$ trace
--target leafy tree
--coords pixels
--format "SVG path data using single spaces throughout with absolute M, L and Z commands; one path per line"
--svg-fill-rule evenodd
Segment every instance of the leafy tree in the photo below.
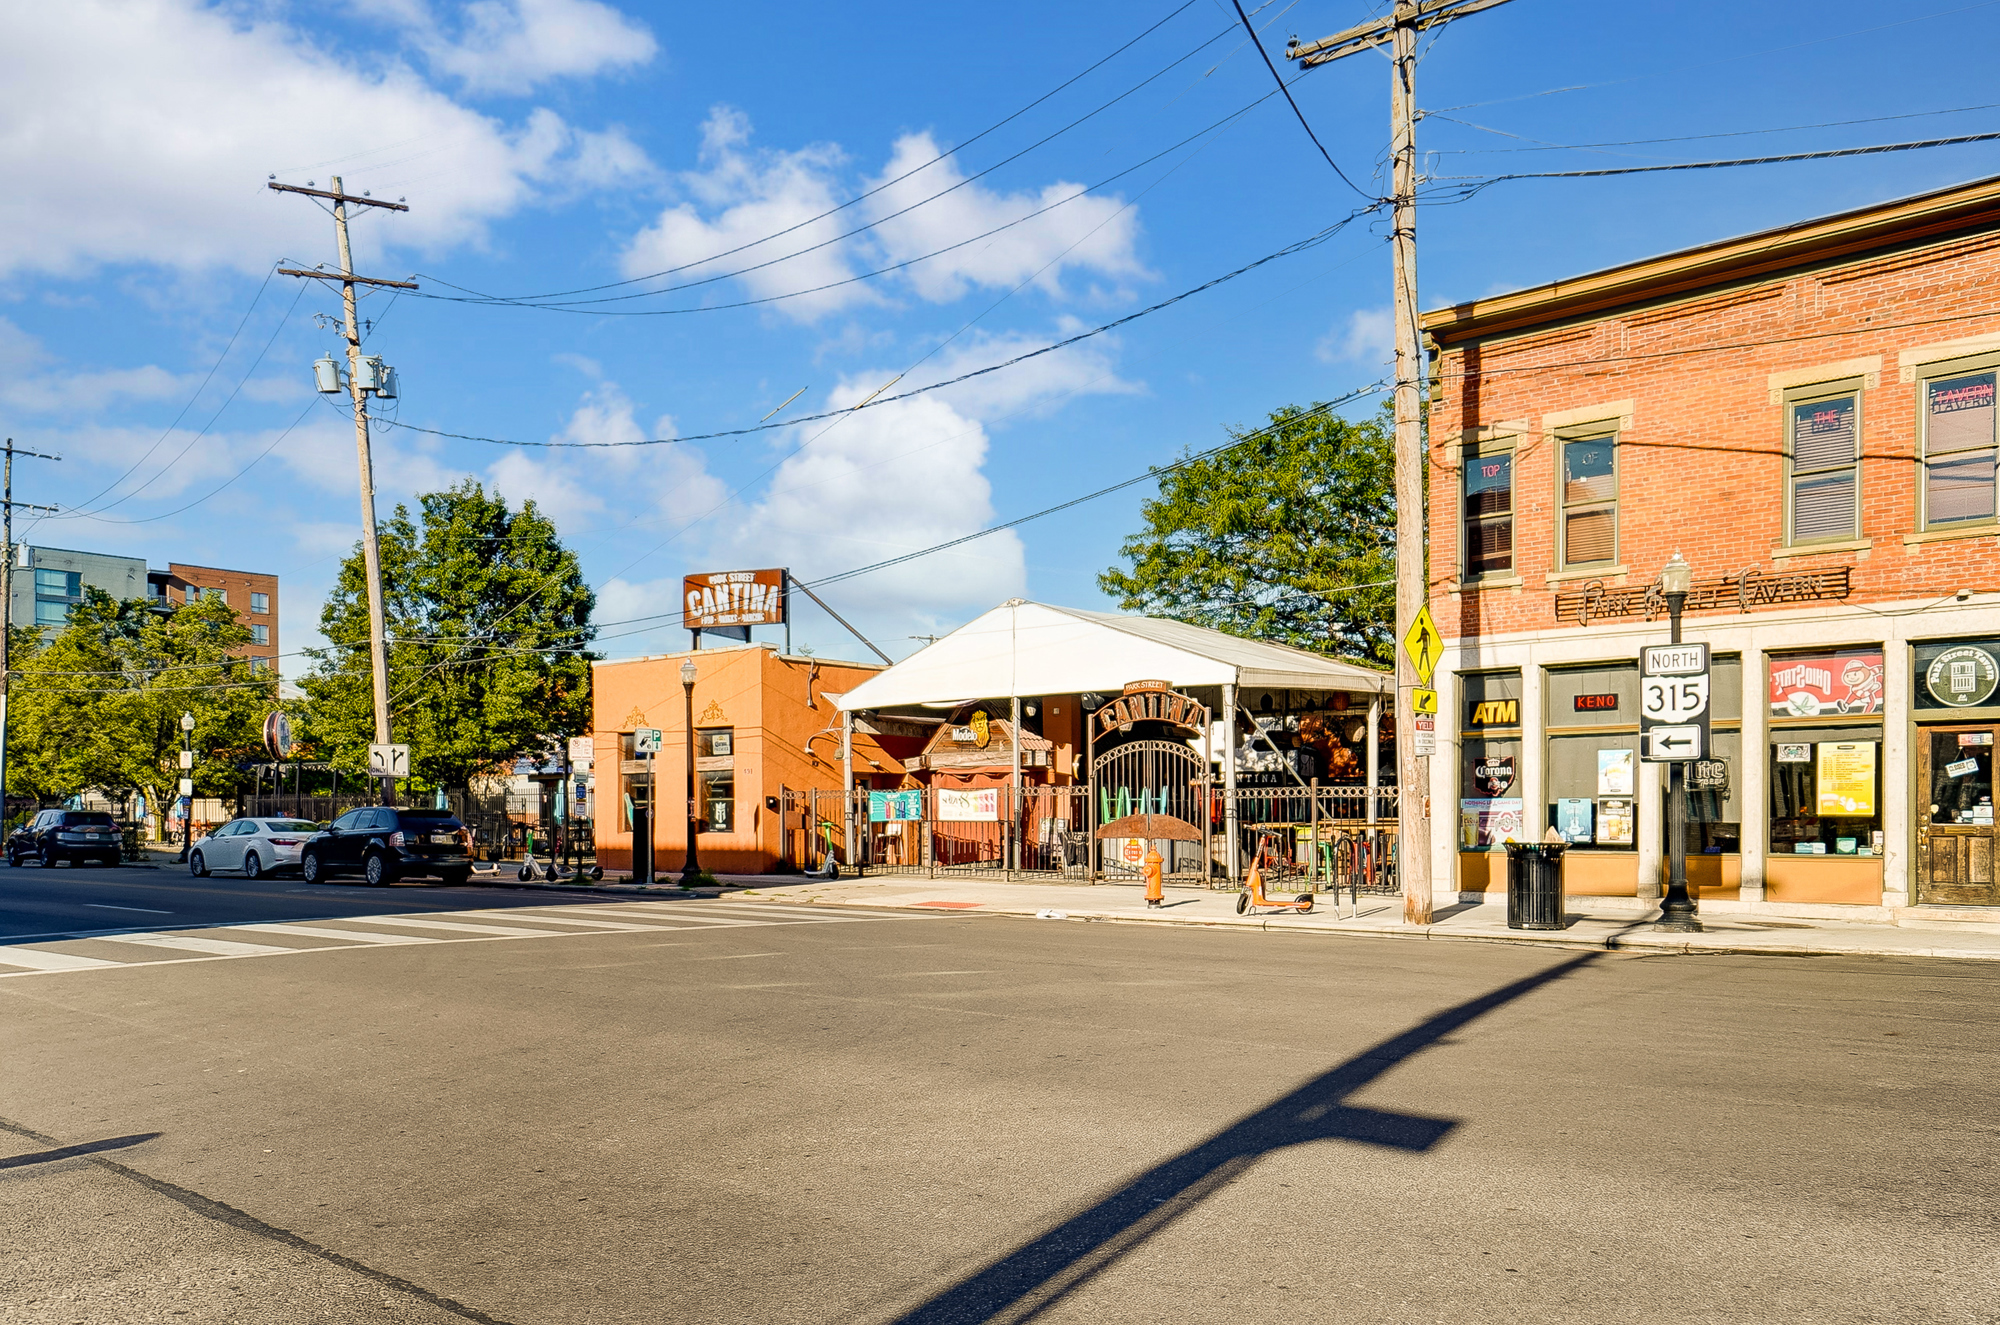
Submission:
M 16 632 L 10 692 L 11 733 L 8 790 L 13 795 L 52 799 L 94 789 L 116 796 L 138 791 L 158 824 L 179 790 L 182 713 L 193 713 L 194 785 L 200 796 L 232 795 L 240 788 L 242 763 L 256 757 L 264 717 L 277 704 L 276 678 L 250 671 L 248 662 L 234 652 L 250 641 L 251 632 L 220 599 L 202 599 L 166 613 L 138 599 L 121 602 L 90 588 L 62 630 L 44 642 L 35 631 Z
M 1272 412 L 1268 432 L 1236 447 L 1162 474 L 1158 497 L 1142 503 L 1144 528 L 1120 545 L 1130 569 L 1112 567 L 1099 576 L 1100 589 L 1119 598 L 1122 609 L 1164 616 L 1242 636 L 1270 639 L 1312 651 L 1388 665 L 1393 659 L 1394 586 L 1394 535 L 1393 434 L 1386 415 L 1356 423 L 1296 405 Z M 1252 435 L 1232 428 L 1232 438 Z
M 394 738 L 411 746 L 412 775 L 426 785 L 456 787 L 523 754 L 540 755 L 559 737 L 589 730 L 589 619 L 595 603 L 574 555 L 531 499 L 513 510 L 500 495 L 469 479 L 447 490 L 423 495 L 417 519 L 401 505 L 379 530 L 387 634 L 391 722 Z M 313 652 L 314 667 L 300 682 L 309 699 L 300 730 L 320 756 L 350 770 L 363 771 L 374 734 L 366 580 L 359 546 L 344 562 L 321 614 L 321 628 L 331 647 Z

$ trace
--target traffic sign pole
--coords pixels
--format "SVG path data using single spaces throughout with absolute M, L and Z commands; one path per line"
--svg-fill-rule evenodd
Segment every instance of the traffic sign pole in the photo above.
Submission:
M 1668 886 L 1657 928 L 1675 932 L 1701 932 L 1696 903 L 1688 889 L 1686 871 L 1687 777 L 1688 762 L 1708 755 L 1711 682 L 1707 644 L 1683 645 L 1680 619 L 1693 573 L 1677 552 L 1660 574 L 1669 614 L 1670 638 L 1668 647 L 1650 646 L 1641 651 L 1641 714 L 1646 760 L 1667 761 L 1669 776 L 1667 827 L 1668 843 Z

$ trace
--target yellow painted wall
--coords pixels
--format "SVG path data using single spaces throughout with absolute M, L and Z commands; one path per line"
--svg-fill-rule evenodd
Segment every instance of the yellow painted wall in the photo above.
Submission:
M 1637 860 L 1635 852 L 1571 851 L 1564 854 L 1564 880 L 1566 894 L 1581 896 L 1637 896 Z M 1506 890 L 1506 857 L 1504 852 L 1468 852 L 1459 854 L 1460 891 L 1502 893 Z
M 1803 857 L 1772 854 L 1766 861 L 1766 899 L 1774 902 L 1828 904 L 1838 903 L 1879 906 L 1882 900 L 1883 863 L 1880 858 Z

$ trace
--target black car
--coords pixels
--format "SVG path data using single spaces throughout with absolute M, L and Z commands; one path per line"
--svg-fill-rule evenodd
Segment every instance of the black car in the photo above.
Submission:
M 8 864 L 15 867 L 32 858 L 47 868 L 65 860 L 76 866 L 93 859 L 107 865 L 118 865 L 122 858 L 122 829 L 108 812 L 52 809 L 41 811 L 7 837 L 5 849 Z
M 471 875 L 471 835 L 450 810 L 400 807 L 367 807 L 349 811 L 306 840 L 298 864 L 305 882 L 312 883 L 340 875 L 361 874 L 370 885 L 382 886 L 409 875 L 431 876 L 448 885 L 464 884 Z

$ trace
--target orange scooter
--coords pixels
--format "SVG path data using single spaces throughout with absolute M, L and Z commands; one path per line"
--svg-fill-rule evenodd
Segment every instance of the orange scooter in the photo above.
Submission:
M 1260 910 L 1295 911 L 1301 914 L 1309 913 L 1314 907 L 1314 894 L 1309 891 L 1290 898 L 1274 898 L 1266 896 L 1263 880 L 1263 865 L 1269 844 L 1276 834 L 1267 829 L 1259 832 L 1258 846 L 1251 867 L 1245 890 L 1238 896 L 1237 913 L 1243 914 L 1255 908 Z M 1277 863 L 1277 852 L 1271 851 L 1273 866 Z

